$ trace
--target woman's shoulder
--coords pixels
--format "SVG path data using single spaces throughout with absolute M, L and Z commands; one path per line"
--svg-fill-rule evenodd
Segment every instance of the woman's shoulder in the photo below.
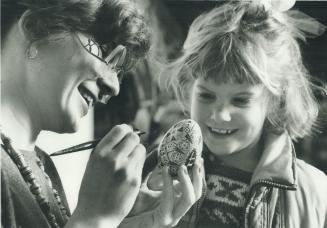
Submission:
M 21 187 L 20 186 L 25 183 L 16 165 L 11 158 L 7 152 L 2 148 L 1 149 L 1 183 L 2 193 L 5 195 L 13 190 L 14 190 L 18 189 L 20 192 Z
M 17 169 L 17 168 L 8 154 L 3 148 L 2 146 L 1 149 L 1 171 L 2 175 L 9 173 L 11 173 L 11 170 Z

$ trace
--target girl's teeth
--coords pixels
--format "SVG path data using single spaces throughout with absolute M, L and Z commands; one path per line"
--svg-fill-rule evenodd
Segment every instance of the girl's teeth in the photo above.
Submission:
M 223 129 L 217 129 L 211 128 L 212 131 L 216 133 L 223 134 L 230 134 L 234 131 L 231 130 Z

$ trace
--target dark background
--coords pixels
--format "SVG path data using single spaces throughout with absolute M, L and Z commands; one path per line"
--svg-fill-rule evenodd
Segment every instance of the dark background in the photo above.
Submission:
M 225 1 L 194 1 L 180 0 L 182 1 L 174 0 L 166 0 L 164 3 L 168 10 L 171 15 L 180 26 L 183 36 L 186 37 L 187 31 L 189 26 L 194 19 L 200 14 L 205 11 L 209 10 L 213 7 L 221 4 Z M 327 80 L 327 31 L 322 36 L 312 39 L 308 39 L 306 43 L 301 44 L 303 57 L 307 67 L 311 73 L 313 75 L 320 78 L 325 81 Z M 327 26 L 327 2 L 323 1 L 297 1 L 295 5 L 292 9 L 296 9 L 301 11 L 316 19 L 323 24 Z M 168 24 L 171 19 L 167 19 Z

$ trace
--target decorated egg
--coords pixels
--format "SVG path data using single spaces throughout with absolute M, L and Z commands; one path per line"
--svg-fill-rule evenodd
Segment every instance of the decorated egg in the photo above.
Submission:
M 178 168 L 184 164 L 189 170 L 194 164 L 195 160 L 197 156 L 201 156 L 202 151 L 203 141 L 200 127 L 195 121 L 190 119 L 186 119 L 178 122 L 171 127 L 166 133 L 160 143 L 158 149 L 159 163 L 159 167 L 169 166 L 169 172 L 171 176 L 175 177 L 177 176 Z

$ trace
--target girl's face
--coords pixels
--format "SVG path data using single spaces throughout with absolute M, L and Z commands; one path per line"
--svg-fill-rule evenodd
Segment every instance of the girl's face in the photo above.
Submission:
M 218 156 L 224 156 L 250 149 L 257 144 L 260 138 L 266 115 L 267 106 L 263 95 L 263 85 L 235 84 L 230 83 L 218 84 L 211 79 L 207 79 L 197 78 L 193 84 L 190 99 L 190 108 L 191 118 L 195 120 L 199 123 L 203 134 L 204 142 L 213 153 Z
M 99 99 L 101 95 L 98 81 L 99 77 L 104 78 L 102 86 L 111 91 L 111 95 L 116 95 L 119 91 L 119 84 L 116 72 L 86 50 L 83 46 L 82 40 L 87 40 L 86 36 L 79 34 L 80 39 L 74 34 L 62 34 L 50 42 L 38 44 L 37 48 L 38 52 L 36 57 L 28 60 L 26 72 L 26 99 L 29 105 L 32 120 L 39 129 L 44 130 L 49 130 L 62 133 L 69 132 L 73 132 L 77 130 L 79 120 L 88 113 L 88 111 Z M 94 45 L 92 51 L 97 51 Z

